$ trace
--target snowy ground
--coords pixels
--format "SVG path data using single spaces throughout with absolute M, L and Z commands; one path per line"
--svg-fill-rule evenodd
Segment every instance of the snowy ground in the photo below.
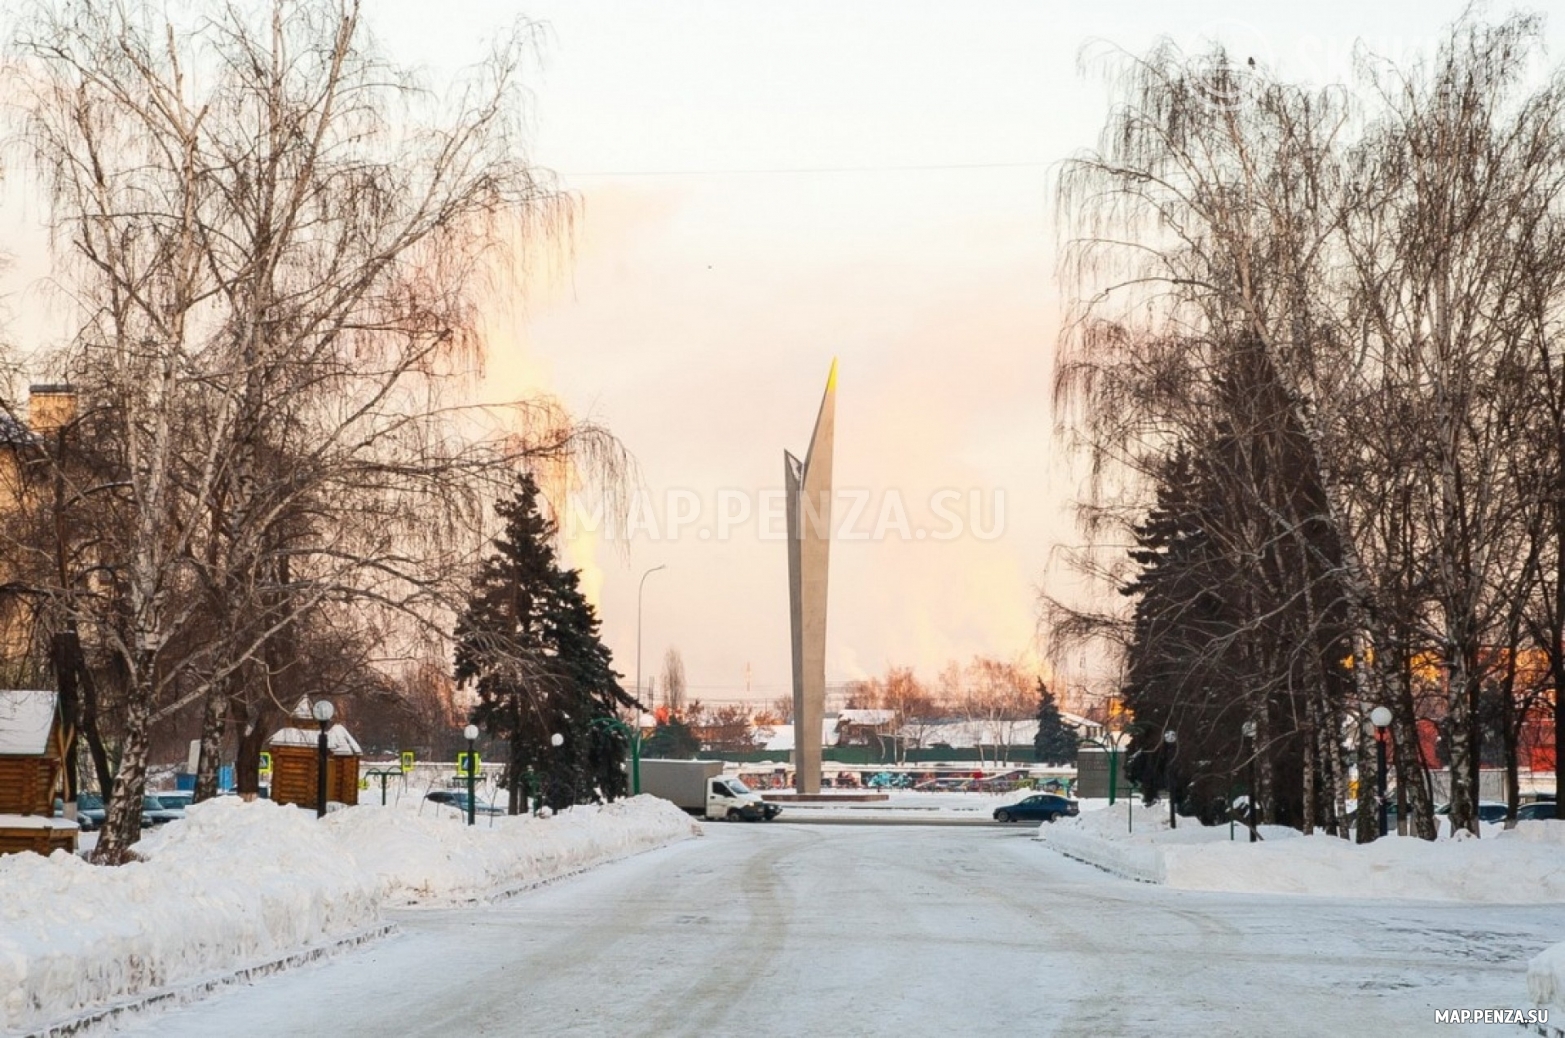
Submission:
M 223 798 L 192 807 L 187 818 L 150 834 L 135 848 L 147 860 L 119 868 L 99 868 L 59 851 L 48 858 L 27 854 L 0 857 L 0 1028 L 13 1033 L 68 1018 L 116 1001 L 193 983 L 352 937 L 382 925 L 383 908 L 418 904 L 448 904 L 526 886 L 691 836 L 699 827 L 665 801 L 643 797 L 602 808 L 578 808 L 549 819 L 507 818 L 469 829 L 457 819 L 411 809 L 357 807 L 321 819 L 297 808 Z
M 1361 846 L 1323 833 L 1305 837 L 1291 828 L 1260 826 L 1261 843 L 1250 844 L 1245 827 L 1204 827 L 1186 818 L 1170 830 L 1166 808 L 1128 801 L 1038 828 L 1038 839 L 1058 851 L 1126 877 L 1188 890 L 1300 894 L 1349 898 L 1368 897 L 1528 904 L 1565 902 L 1565 822 L 1526 822 L 1510 831 L 1488 826 L 1482 839 L 1462 837 L 1431 842 L 1393 836 Z
M 1365 898 L 1531 905 L 1565 903 L 1565 821 L 1526 822 L 1509 831 L 1485 825 L 1481 839 L 1460 836 L 1431 842 L 1394 835 L 1362 846 L 1324 834 L 1306 837 L 1289 828 L 1260 827 L 1261 842 L 1251 844 L 1246 828 L 1203 827 L 1190 820 L 1171 830 L 1166 810 L 1132 801 L 1111 808 L 1101 804 L 1073 819 L 1039 827 L 1038 840 L 1061 853 L 1120 876 L 1181 889 L 1341 898 Z M 1539 953 L 1527 966 L 1525 1008 L 1548 1006 L 1558 1024 L 1565 1025 L 1565 943 Z
M 621 861 L 505 901 L 475 908 L 397 913 L 401 935 L 147 1020 L 131 1033 L 173 1038 L 226 1034 L 503 1035 L 931 1035 L 1106 1036 L 1517 1034 L 1515 1029 L 1433 1025 L 1440 1008 L 1517 1008 L 1525 1005 L 1524 961 L 1565 928 L 1565 906 L 1509 906 L 1220 894 L 1129 883 L 1046 850 L 1026 828 L 820 826 L 780 822 L 769 825 L 708 825 L 708 836 Z
M 1527 1009 L 1565 993 L 1565 946 L 1526 962 L 1565 931 L 1565 897 L 1547 894 L 1563 882 L 1565 825 L 1542 824 L 1484 841 L 1383 841 L 1377 850 L 1270 828 L 1257 846 L 1187 821 L 1170 833 L 1165 811 L 1087 802 L 1083 818 L 1040 827 L 993 825 L 992 810 L 1026 794 L 901 793 L 871 804 L 792 805 L 771 825 L 705 825 L 710 838 L 627 858 L 702 828 L 654 798 L 546 819 L 484 819 L 471 830 L 412 790 L 388 808 L 359 807 L 318 821 L 308 811 L 221 799 L 144 840 L 147 863 L 107 871 L 62 856 L 0 858 L 0 1031 L 21 1032 L 139 992 L 199 990 L 201 981 L 399 925 L 403 934 L 219 994 L 213 1001 L 129 1022 L 144 1034 L 358 1033 L 629 1034 L 1191 1034 L 1429 1033 L 1435 1009 Z M 492 897 L 616 858 L 628 859 L 498 903 Z M 1155 884 L 1132 883 L 1050 852 L 1049 847 Z M 811 821 L 881 821 L 873 827 L 812 825 Z

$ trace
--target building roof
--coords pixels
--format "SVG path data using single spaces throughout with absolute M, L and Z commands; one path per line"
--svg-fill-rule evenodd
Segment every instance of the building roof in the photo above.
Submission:
M 268 739 L 267 746 L 292 746 L 314 748 L 318 747 L 319 732 L 290 727 L 280 730 Z M 362 755 L 362 749 L 343 725 L 337 724 L 329 729 L 327 735 L 329 753 L 335 756 L 355 756 Z
M 760 749 L 777 752 L 793 750 L 795 725 L 790 724 L 758 726 L 756 733 Z M 822 720 L 821 746 L 835 745 L 838 737 L 838 718 L 828 717 Z
M 36 690 L 0 690 L 0 755 L 42 755 L 48 749 L 48 739 L 56 713 L 58 696 L 56 692 Z
M 849 724 L 864 726 L 875 726 L 889 724 L 895 719 L 895 711 L 887 709 L 845 709 L 838 712 L 839 722 Z
M 19 446 L 30 444 L 36 442 L 37 438 L 25 424 L 10 414 L 0 410 L 0 444 L 7 444 Z
M 905 727 L 901 734 L 908 739 L 916 739 L 924 747 L 942 744 L 957 748 L 969 748 L 1002 744 L 1015 745 L 1026 745 L 1034 743 L 1039 724 L 1036 719 L 1010 721 L 964 720 L 947 720 Z M 1101 733 L 1101 725 L 1079 716 L 1062 712 L 1061 719 L 1067 726 L 1075 729 L 1079 735 L 1090 737 Z

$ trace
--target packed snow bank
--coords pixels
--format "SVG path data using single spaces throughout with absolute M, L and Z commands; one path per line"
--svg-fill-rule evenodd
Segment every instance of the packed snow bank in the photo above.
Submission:
M 390 809 L 358 807 L 317 820 L 310 811 L 226 797 L 191 807 L 186 818 L 152 833 L 135 848 L 147 860 L 115 868 L 92 866 L 69 854 L 0 856 L 0 1030 L 21 1030 L 76 1016 L 91 1007 L 207 978 L 353 935 L 378 923 L 383 905 L 462 899 L 543 881 L 602 862 L 688 837 L 699 831 L 693 820 L 664 800 L 642 797 L 599 808 L 577 808 L 549 819 L 503 818 L 481 828 Z
M 1536 1005 L 1558 1008 L 1565 1013 L 1565 942 L 1551 946 L 1531 959 L 1528 966 L 1527 983 L 1529 994 Z
M 1133 824 L 1127 822 L 1127 809 L 1118 806 L 1040 827 L 1038 838 L 1062 853 L 1134 879 L 1190 890 L 1300 894 L 1348 898 L 1398 898 L 1493 903 L 1565 902 L 1565 822 L 1527 822 L 1508 832 L 1498 828 L 1482 839 L 1462 838 L 1431 842 L 1394 836 L 1360 846 L 1328 835 L 1302 836 L 1294 829 L 1260 826 L 1261 842 L 1250 844 L 1246 828 L 1237 827 L 1231 843 L 1228 826 L 1204 827 L 1188 819 L 1175 831 L 1168 828 L 1166 813 L 1135 804 Z
M 1207 828 L 1187 819 L 1183 826 L 1170 830 L 1166 808 L 1147 807 L 1137 800 L 1109 807 L 1105 803 L 1101 809 L 1087 810 L 1077 817 L 1040 825 L 1038 838 L 1060 852 L 1130 879 L 1159 884 L 1169 883 L 1169 852 L 1176 848 L 1182 851 L 1189 845 L 1229 839 L 1229 827 Z M 1282 840 L 1299 834 L 1288 828 L 1262 826 L 1259 831 L 1266 840 Z M 1234 839 L 1248 840 L 1248 829 L 1235 828 Z
M 395 808 L 364 807 L 329 814 L 323 823 L 345 847 L 352 847 L 364 871 L 375 879 L 378 898 L 392 905 L 467 898 L 543 881 L 700 832 L 694 819 L 664 799 L 643 796 L 599 807 L 578 807 L 549 818 L 500 817 L 469 827 L 450 817 L 411 814 Z

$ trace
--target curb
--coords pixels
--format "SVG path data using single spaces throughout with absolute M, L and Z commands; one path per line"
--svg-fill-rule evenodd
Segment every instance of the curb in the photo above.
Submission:
M 1129 874 L 1087 857 L 1071 853 L 1051 844 L 1046 841 L 1040 841 L 1049 849 L 1066 858 L 1095 868 L 1117 878 L 1142 884 L 1160 886 L 1165 885 L 1158 881 L 1141 876 Z M 1558 1037 L 1565 1038 L 1565 1034 Z
M 1565 1038 L 1565 1027 L 1551 1020 L 1549 1023 L 1534 1023 L 1530 1025 L 1524 1025 L 1523 1030 L 1530 1034 L 1536 1034 L 1548 1038 Z M 1553 1006 L 1541 1007 L 1537 1008 L 1546 1008 L 1552 1011 L 1559 1007 Z
M 345 951 L 397 933 L 399 929 L 395 923 L 383 922 L 325 944 L 311 946 L 268 961 L 219 975 L 160 989 L 109 1005 L 97 1007 L 72 1018 L 46 1025 L 40 1029 L 20 1032 L 28 1038 L 69 1038 L 90 1034 L 101 1025 L 120 1022 L 152 1008 L 167 1009 L 199 1000 L 225 987 L 248 982 L 331 957 Z

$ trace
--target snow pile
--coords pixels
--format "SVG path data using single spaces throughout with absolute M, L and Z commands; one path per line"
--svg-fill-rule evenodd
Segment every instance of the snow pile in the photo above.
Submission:
M 1183 862 L 1190 844 L 1206 846 L 1230 839 L 1228 826 L 1208 828 L 1188 819 L 1178 828 L 1170 830 L 1166 806 L 1146 807 L 1137 799 L 1099 810 L 1086 810 L 1079 816 L 1041 825 L 1038 838 L 1063 854 L 1125 877 L 1149 883 L 1170 883 L 1169 864 L 1171 857 Z M 1266 841 L 1280 840 L 1299 835 L 1292 829 L 1264 825 L 1260 830 Z M 1248 829 L 1235 827 L 1234 840 L 1248 840 Z
M 378 898 L 391 905 L 468 898 L 512 886 L 535 883 L 699 833 L 697 822 L 668 801 L 648 795 L 599 807 L 579 807 L 544 820 L 527 816 L 485 819 L 471 828 L 456 819 L 390 808 L 366 807 L 329 814 L 323 823 L 345 847 L 352 848 L 366 874 L 375 878 Z
M 1227 825 L 1207 828 L 1187 819 L 1176 831 L 1168 829 L 1166 812 L 1135 804 L 1132 831 L 1127 831 L 1127 809 L 1118 806 L 1040 827 L 1038 838 L 1060 852 L 1130 878 L 1190 890 L 1298 894 L 1350 898 L 1396 898 L 1493 903 L 1565 902 L 1565 822 L 1527 822 L 1508 832 L 1497 827 L 1482 839 L 1463 837 L 1432 842 L 1394 836 L 1362 845 L 1322 834 L 1306 837 L 1286 827 L 1260 826 L 1261 842 L 1250 845 L 1246 828 L 1237 826 L 1231 843 Z
M 187 819 L 145 839 L 136 849 L 149 860 L 114 868 L 96 867 L 61 851 L 49 857 L 19 853 L 0 857 L 0 992 L 0 1024 L 12 1029 L 40 1023 L 86 1007 L 266 958 L 366 926 L 379 916 L 373 883 L 307 813 L 266 804 L 244 805 L 236 798 L 223 798 L 190 811 Z
M 1565 1010 L 1565 943 L 1551 946 L 1531 959 L 1528 966 L 1527 983 L 1529 994 L 1535 1004 Z
M 691 836 L 700 830 L 688 816 L 663 800 L 641 797 L 605 807 L 573 809 L 551 819 L 503 818 L 481 828 L 390 809 L 354 807 L 317 820 L 311 811 L 223 797 L 190 808 L 185 819 L 150 834 L 135 848 L 146 860 L 117 868 L 97 867 L 64 853 L 0 855 L 0 1031 L 24 1030 L 75 1016 L 87 1009 L 274 960 L 304 948 L 348 938 L 378 923 L 383 906 L 414 901 L 451 900 L 543 881 L 602 862 Z

